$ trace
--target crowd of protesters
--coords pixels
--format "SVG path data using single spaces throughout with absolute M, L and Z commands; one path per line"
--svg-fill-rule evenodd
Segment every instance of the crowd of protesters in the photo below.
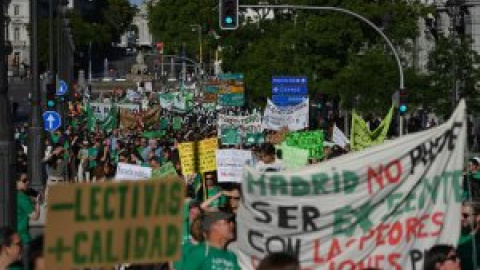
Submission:
M 182 252 L 179 261 L 152 266 L 124 266 L 128 269 L 156 269 L 199 270 L 216 269 L 235 270 L 240 269 L 235 253 L 236 249 L 235 217 L 240 204 L 242 193 L 239 184 L 218 184 L 215 172 L 185 176 L 182 173 L 178 145 L 183 142 L 197 141 L 207 138 L 217 137 L 217 129 L 215 123 L 215 113 L 191 113 L 184 115 L 182 129 L 174 130 L 171 126 L 166 128 L 164 136 L 157 138 L 148 138 L 143 136 L 144 128 L 117 128 L 109 132 L 98 127 L 92 132 L 87 131 L 82 116 L 71 112 L 76 117 L 63 130 L 59 130 L 47 135 L 45 139 L 45 154 L 43 160 L 46 178 L 47 193 L 48 186 L 71 182 L 85 183 L 111 181 L 115 176 L 116 168 L 119 162 L 152 167 L 153 172 L 167 162 L 171 162 L 179 175 L 185 179 L 187 184 L 187 193 L 184 214 Z M 43 195 L 28 188 L 29 180 L 27 174 L 26 126 L 18 126 L 15 133 L 17 144 L 17 203 L 18 224 L 16 229 L 4 228 L 0 229 L 0 269 L 45 269 L 42 253 L 42 238 L 32 239 L 29 232 L 29 222 L 39 218 L 41 205 L 45 200 Z M 425 257 L 425 269 L 475 269 L 471 262 L 475 254 L 480 259 L 480 203 L 480 158 L 474 158 L 469 161 L 464 183 L 464 202 L 462 208 L 462 225 L 461 238 L 457 247 L 438 245 L 427 251 Z M 281 153 L 269 142 L 258 145 L 236 145 L 237 148 L 251 149 L 254 157 L 251 165 L 263 172 L 281 171 L 285 169 L 281 159 Z M 258 266 L 259 270 L 287 269 L 296 270 L 300 269 L 298 259 L 290 254 L 274 253 L 266 257 Z M 333 145 L 324 149 L 325 159 L 334 158 L 349 151 Z M 310 163 L 322 162 L 321 160 L 311 159 Z M 168 111 L 162 111 L 161 115 L 169 115 Z M 235 114 L 246 113 L 236 109 Z

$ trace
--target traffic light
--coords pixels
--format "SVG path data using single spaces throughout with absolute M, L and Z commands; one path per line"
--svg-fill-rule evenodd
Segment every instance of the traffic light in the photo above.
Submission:
M 238 28 L 238 0 L 220 0 L 219 14 L 220 24 L 220 28 L 224 30 L 234 30 Z
M 50 84 L 52 83 L 48 84 L 47 83 L 46 99 L 46 103 L 47 109 L 54 109 L 56 106 L 56 93 L 55 84 Z
M 408 109 L 407 105 L 408 101 L 408 98 L 407 89 L 400 89 L 399 94 L 399 111 L 400 115 L 404 115 L 407 111 Z

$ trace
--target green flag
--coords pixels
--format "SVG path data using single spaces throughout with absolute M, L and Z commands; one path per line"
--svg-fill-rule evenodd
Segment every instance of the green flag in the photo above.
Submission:
M 351 142 L 351 148 L 356 151 L 364 149 L 374 145 L 382 144 L 385 139 L 390 126 L 393 114 L 393 105 L 388 113 L 379 126 L 372 132 L 367 125 L 363 119 L 354 112 L 353 111 L 352 115 Z
M 86 126 L 88 131 L 93 132 L 95 128 L 96 122 L 96 118 L 91 107 L 89 103 L 87 103 L 86 109 L 87 118 L 86 120 L 87 122 Z
M 180 130 L 182 126 L 182 118 L 177 116 L 173 118 L 173 130 Z
M 101 128 L 106 131 L 109 132 L 113 131 L 113 129 L 117 128 L 118 122 L 118 109 L 114 106 L 112 106 L 112 108 L 109 113 L 107 117 L 105 119 L 101 124 Z

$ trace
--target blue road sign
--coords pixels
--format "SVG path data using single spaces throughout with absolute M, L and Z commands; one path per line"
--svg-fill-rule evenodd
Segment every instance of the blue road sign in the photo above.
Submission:
M 272 77 L 272 85 L 307 85 L 307 77 L 305 76 L 279 76 L 275 77 Z
M 54 131 L 58 129 L 61 125 L 61 118 L 59 114 L 55 111 L 47 111 L 42 114 L 44 126 L 45 131 Z
M 68 86 L 66 82 L 62 80 L 60 80 L 59 83 L 59 85 L 57 89 L 56 94 L 57 96 L 61 96 L 65 95 L 68 91 Z
M 299 96 L 278 95 L 273 95 L 272 98 L 273 103 L 277 105 L 278 106 L 289 106 L 296 105 L 302 102 L 307 99 L 307 96 L 303 96 L 297 95 Z
M 275 95 L 307 95 L 308 91 L 307 87 L 305 86 L 287 86 L 277 85 L 273 85 L 272 88 L 272 94 Z

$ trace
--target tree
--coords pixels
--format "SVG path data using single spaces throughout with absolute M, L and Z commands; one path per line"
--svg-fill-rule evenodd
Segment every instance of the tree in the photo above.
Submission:
M 471 47 L 471 40 L 463 36 L 459 40 L 451 36 L 445 37 L 439 35 L 434 50 L 430 53 L 428 65 L 430 84 L 430 91 L 425 91 L 425 104 L 432 110 L 441 115 L 446 115 L 452 111 L 452 98 L 456 83 L 458 84 L 460 97 L 466 98 L 468 108 L 475 111 L 480 109 L 477 100 L 479 97 L 475 87 L 476 83 L 480 81 L 480 71 L 476 63 L 480 61 L 480 57 Z
M 241 9 L 241 26 L 237 30 L 219 32 L 221 37 L 219 41 L 211 43 L 211 50 L 218 44 L 222 46 L 223 70 L 227 72 L 244 73 L 249 98 L 256 103 L 264 103 L 271 94 L 271 76 L 276 75 L 307 75 L 309 94 L 324 93 L 345 97 L 344 105 L 354 106 L 351 99 L 359 94 L 365 98 L 362 102 L 369 104 L 369 99 L 375 99 L 376 104 L 388 104 L 392 93 L 398 88 L 398 74 L 396 65 L 382 38 L 366 24 L 348 15 L 327 11 L 283 10 L 268 10 L 257 11 L 258 19 L 255 23 L 247 22 L 245 10 Z M 276 0 L 269 3 L 278 4 L 332 6 L 342 7 L 361 14 L 383 28 L 387 34 L 402 51 L 409 51 L 409 41 L 417 36 L 417 20 L 425 11 L 425 7 L 419 3 L 408 1 L 306 0 Z M 210 18 L 216 21 L 209 27 L 218 31 L 218 1 L 206 0 L 196 1 L 180 0 L 182 1 L 163 0 L 151 8 L 149 15 L 150 25 L 155 39 L 164 41 L 166 51 L 175 52 L 184 41 L 190 52 L 194 50 L 195 36 L 191 34 L 190 24 L 201 24 Z M 242 0 L 242 4 L 257 4 L 259 0 Z M 372 81 L 370 76 L 375 76 L 378 80 Z M 274 20 L 268 17 L 274 13 Z M 347 87 L 361 84 L 361 87 Z M 371 109 L 370 105 L 361 108 Z

